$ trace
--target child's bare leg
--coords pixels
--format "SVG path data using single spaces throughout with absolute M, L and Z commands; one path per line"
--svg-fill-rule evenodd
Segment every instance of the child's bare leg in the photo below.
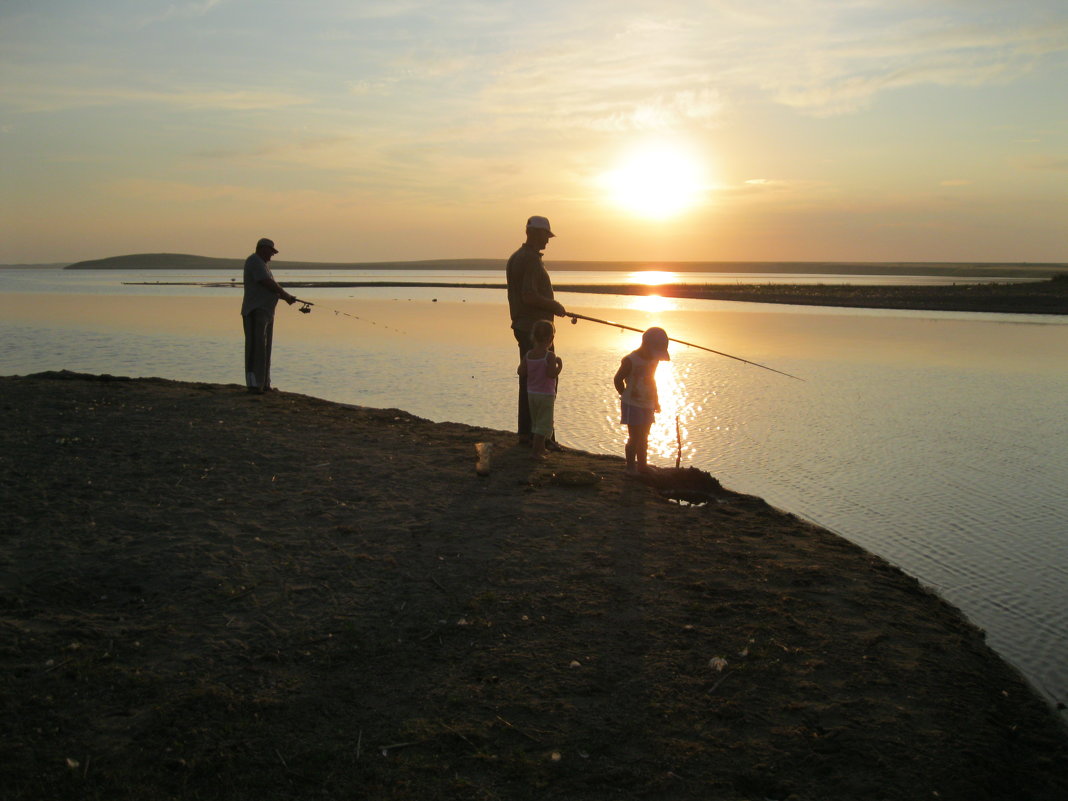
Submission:
M 626 473 L 637 473 L 636 461 L 637 457 L 636 440 L 636 429 L 632 426 L 628 426 L 628 438 L 625 446 L 626 468 Z
M 632 429 L 633 433 L 632 438 L 634 441 L 635 471 L 640 472 L 645 470 L 647 466 L 647 459 L 648 439 L 650 427 L 644 427 Z
M 546 439 L 545 435 L 539 434 L 534 434 L 533 438 L 532 455 L 536 458 L 544 458 L 546 453 L 545 444 Z

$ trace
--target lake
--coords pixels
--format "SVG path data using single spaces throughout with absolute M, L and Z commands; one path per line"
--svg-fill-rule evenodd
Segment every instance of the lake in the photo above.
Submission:
M 1068 701 L 1068 425 L 1068 319 L 1059 316 L 975 314 L 844 309 L 563 293 L 558 298 L 571 311 L 640 328 L 659 324 L 673 336 L 800 376 L 803 382 L 679 344 L 657 374 L 664 408 L 652 433 L 649 453 L 654 464 L 695 466 L 710 472 L 729 488 L 761 496 L 773 505 L 833 530 L 904 569 L 960 608 L 988 633 L 988 641 L 1051 702 Z M 453 288 L 382 287 L 297 290 L 316 306 L 309 316 L 279 305 L 272 381 L 282 389 L 365 406 L 400 408 L 435 421 L 451 420 L 503 429 L 514 428 L 516 358 L 503 291 Z M 243 384 L 240 289 L 122 283 L 227 280 L 230 273 L 195 274 L 166 271 L 0 270 L 0 375 L 59 370 Z M 610 382 L 621 357 L 638 345 L 639 334 L 584 321 L 558 324 L 557 349 L 564 361 L 557 410 L 558 437 L 567 446 L 622 456 L 625 432 L 618 424 L 618 400 Z M 382 280 L 461 282 L 504 281 L 501 274 L 483 272 L 313 273 L 278 273 L 279 281 Z M 731 282 L 950 283 L 937 277 L 746 275 Z M 555 273 L 556 283 L 623 283 L 629 273 Z M 679 280 L 705 284 L 704 274 L 680 274 Z

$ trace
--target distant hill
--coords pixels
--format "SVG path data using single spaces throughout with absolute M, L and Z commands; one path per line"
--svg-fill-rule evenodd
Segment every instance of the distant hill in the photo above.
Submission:
M 652 269 L 680 272 L 740 273 L 775 273 L 821 275 L 925 275 L 970 277 L 981 276 L 998 276 L 1022 278 L 1048 278 L 1068 270 L 1068 263 L 921 262 L 735 262 L 719 261 L 685 262 L 643 261 L 559 261 L 548 257 L 547 264 L 552 271 L 639 271 Z M 157 253 L 153 254 L 133 254 L 79 262 L 69 265 L 64 269 L 138 269 L 223 270 L 240 271 L 245 258 L 217 258 L 186 254 Z M 453 259 L 364 262 L 319 262 L 271 261 L 272 268 L 283 270 L 503 270 L 508 253 L 497 259 Z
M 100 259 L 82 261 L 69 265 L 65 269 L 206 269 L 240 269 L 244 260 L 235 259 L 215 258 L 184 254 L 157 253 L 155 254 L 137 254 L 117 256 Z
M 155 254 L 133 254 L 79 262 L 69 265 L 64 269 L 152 269 L 241 270 L 246 259 L 218 258 L 186 254 L 159 253 Z M 452 259 L 394 262 L 365 262 L 347 263 L 325 262 L 303 262 L 272 260 L 271 264 L 273 268 L 293 270 L 399 269 L 439 269 L 446 270 L 469 269 L 479 270 L 502 269 L 505 261 L 501 259 Z
M 64 268 L 70 264 L 67 262 L 62 262 L 58 263 L 29 263 L 7 264 L 0 264 L 0 269 L 16 269 L 20 270 L 37 269 L 59 269 Z

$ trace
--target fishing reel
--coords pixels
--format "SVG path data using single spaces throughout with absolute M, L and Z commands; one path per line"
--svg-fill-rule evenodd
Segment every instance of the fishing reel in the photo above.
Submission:
M 301 303 L 301 307 L 297 310 L 303 314 L 310 314 L 312 309 L 311 310 L 312 303 L 298 300 L 299 303 Z

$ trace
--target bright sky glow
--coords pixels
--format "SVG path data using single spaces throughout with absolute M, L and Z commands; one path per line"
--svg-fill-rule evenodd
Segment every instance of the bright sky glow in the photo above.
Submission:
M 546 214 L 557 233 L 546 259 L 681 260 L 1068 261 L 1068 114 L 1068 5 L 1061 0 L 663 0 L 545 0 L 536 8 L 509 0 L 271 0 L 5 0 L 0 10 L 0 263 L 69 261 L 138 252 L 179 252 L 242 258 L 260 235 L 276 238 L 284 260 L 343 261 L 507 256 L 518 244 L 527 215 Z
M 639 218 L 662 220 L 673 217 L 699 203 L 704 187 L 702 165 L 679 147 L 667 144 L 642 147 L 627 155 L 619 166 L 604 175 L 602 181 L 609 199 Z

